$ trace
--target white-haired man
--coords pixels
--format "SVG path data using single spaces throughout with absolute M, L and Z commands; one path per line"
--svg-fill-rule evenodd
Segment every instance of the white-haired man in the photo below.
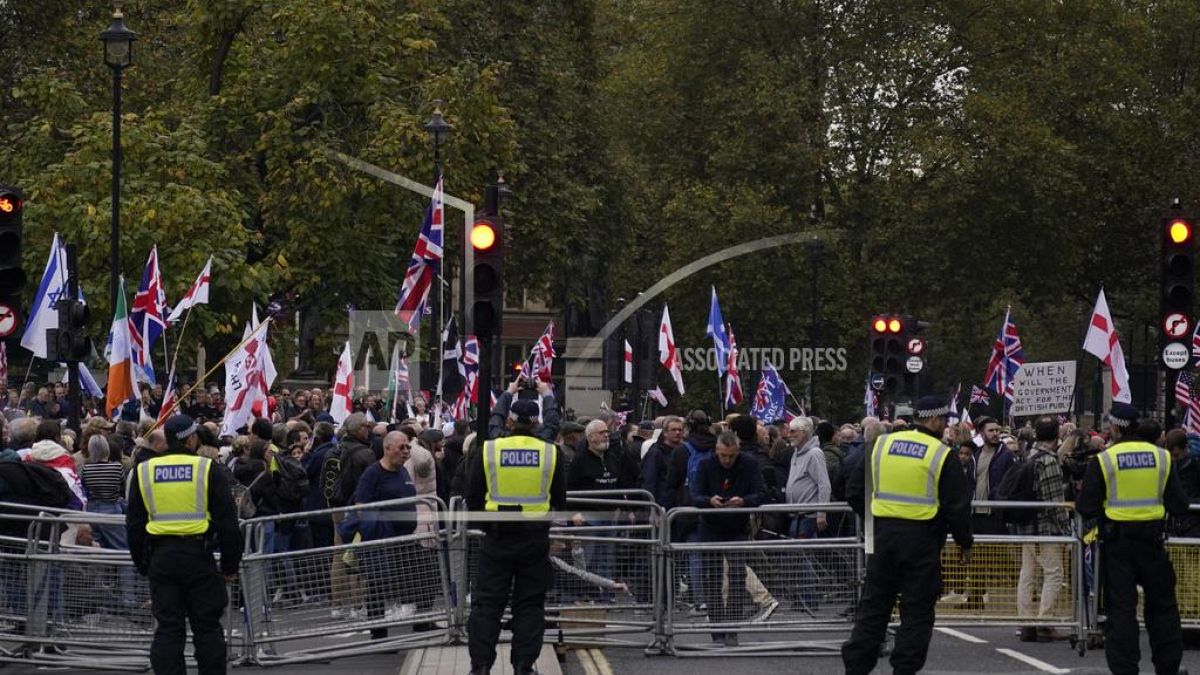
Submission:
M 831 496 L 831 485 L 824 453 L 815 432 L 813 420 L 808 417 L 795 417 L 788 425 L 793 449 L 785 491 L 787 504 L 828 503 Z M 796 562 L 799 566 L 799 579 L 807 581 L 798 591 L 798 600 L 802 603 L 801 608 L 812 613 L 817 612 L 819 595 L 815 584 L 817 577 L 811 559 L 808 555 L 797 556 Z M 793 519 L 790 530 L 791 537 L 802 539 L 814 539 L 827 528 L 826 514 L 822 511 L 799 514 Z

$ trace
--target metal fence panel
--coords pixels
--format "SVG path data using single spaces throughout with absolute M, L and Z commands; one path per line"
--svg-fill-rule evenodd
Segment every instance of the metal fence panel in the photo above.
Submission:
M 244 586 L 248 591 L 241 601 L 248 623 L 248 638 L 255 663 L 268 664 L 317 660 L 336 655 L 362 654 L 418 645 L 445 643 L 450 622 L 449 578 L 440 523 L 446 514 L 444 505 L 433 497 L 419 497 L 329 510 L 259 518 L 242 523 L 251 550 L 243 559 Z M 273 537 L 284 536 L 299 522 L 315 518 L 357 518 L 363 521 L 417 520 L 417 508 L 427 509 L 414 534 L 364 541 L 358 537 L 342 542 L 340 533 L 333 546 L 281 552 L 271 544 Z

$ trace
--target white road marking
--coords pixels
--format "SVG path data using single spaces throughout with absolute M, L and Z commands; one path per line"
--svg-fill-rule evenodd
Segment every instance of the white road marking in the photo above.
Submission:
M 986 644 L 987 640 L 947 627 L 935 627 L 935 630 L 942 633 L 962 640 L 971 643 L 982 644 Z
M 1062 668 L 1057 667 L 1035 658 L 1024 654 L 1012 649 L 1004 648 L 997 648 L 996 651 L 1046 672 L 1058 675 L 1064 675 L 1070 672 L 1070 669 Z

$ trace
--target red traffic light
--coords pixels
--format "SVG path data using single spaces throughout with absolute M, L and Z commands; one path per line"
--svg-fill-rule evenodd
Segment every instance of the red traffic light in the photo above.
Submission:
M 488 251 L 495 245 L 497 237 L 495 228 L 492 223 L 485 221 L 479 221 L 473 224 L 470 236 L 470 240 L 473 248 L 477 251 Z
M 20 213 L 23 207 L 23 202 L 15 194 L 8 192 L 0 192 L 0 217 L 7 216 L 12 216 Z
M 902 332 L 903 328 L 903 322 L 899 317 L 893 316 L 877 316 L 871 320 L 871 328 L 875 333 L 884 334 L 898 334 Z
M 1167 237 L 1170 243 L 1177 244 L 1183 244 L 1189 242 L 1192 237 L 1192 226 L 1189 221 L 1181 218 L 1173 218 L 1167 226 Z

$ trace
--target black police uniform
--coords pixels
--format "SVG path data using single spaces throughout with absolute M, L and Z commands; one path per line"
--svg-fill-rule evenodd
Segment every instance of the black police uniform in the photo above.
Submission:
M 1136 613 L 1138 600 L 1137 586 L 1142 586 L 1145 604 L 1144 617 L 1156 673 L 1163 675 L 1174 675 L 1179 672 L 1183 649 L 1181 628 L 1176 593 L 1176 575 L 1163 544 L 1164 522 L 1114 522 L 1103 517 L 1106 486 L 1099 461 L 1093 458 L 1086 467 L 1075 509 L 1085 518 L 1100 517 L 1101 582 L 1104 606 L 1105 655 L 1110 671 L 1118 675 L 1138 673 L 1140 657 L 1139 630 Z M 1188 500 L 1173 461 L 1163 495 L 1163 505 L 1168 514 L 1177 515 L 1188 512 Z
M 495 659 L 495 652 L 501 630 L 501 619 L 511 593 L 512 621 L 511 661 L 517 674 L 530 672 L 541 652 L 545 627 L 545 597 L 553 578 L 549 555 L 549 523 L 505 522 L 482 522 L 485 533 L 472 592 L 472 609 L 468 625 L 468 647 L 474 673 L 488 673 Z M 487 495 L 483 451 L 469 454 L 465 503 L 470 511 L 484 511 Z M 550 509 L 555 512 L 564 508 L 566 499 L 564 464 L 561 450 L 556 447 L 557 457 L 550 487 Z M 536 417 L 536 406 L 527 400 L 513 403 L 513 413 Z M 530 436 L 531 441 L 539 444 L 544 441 L 529 434 L 513 434 Z M 534 407 L 531 413 L 524 410 L 527 403 Z
M 137 570 L 149 578 L 152 608 L 157 625 L 150 653 L 151 666 L 156 674 L 186 675 L 184 655 L 187 621 L 191 626 L 199 674 L 226 673 L 226 647 L 221 619 L 229 597 L 224 576 L 237 573 L 242 554 L 242 540 L 230 483 L 213 461 L 207 480 L 207 500 L 210 519 L 207 534 L 194 536 L 157 536 L 148 534 L 146 528 L 149 518 L 140 488 L 137 470 L 131 474 L 126 525 L 131 557 Z M 185 416 L 174 416 L 164 426 L 169 445 L 165 454 L 194 454 L 183 447 L 186 437 L 178 438 L 177 434 L 194 426 L 193 421 Z M 219 570 L 212 554 L 214 534 L 221 556 Z
M 971 492 L 957 467 L 957 456 L 947 452 L 938 483 L 939 512 L 932 520 L 922 521 L 878 517 L 874 519 L 875 552 L 868 561 L 866 585 L 863 591 L 852 634 L 842 648 L 845 673 L 864 675 L 874 670 L 898 594 L 903 597 L 902 621 L 897 631 L 890 662 L 895 674 L 917 673 L 924 666 L 935 617 L 934 609 L 941 590 L 941 551 L 948 530 L 960 547 L 969 547 L 973 542 L 970 519 Z M 861 519 L 864 514 L 865 493 L 867 489 L 864 471 L 854 471 L 848 478 L 846 488 L 847 501 Z M 940 441 L 937 435 L 918 425 L 916 429 Z M 872 449 L 866 448 L 865 462 L 870 462 Z

